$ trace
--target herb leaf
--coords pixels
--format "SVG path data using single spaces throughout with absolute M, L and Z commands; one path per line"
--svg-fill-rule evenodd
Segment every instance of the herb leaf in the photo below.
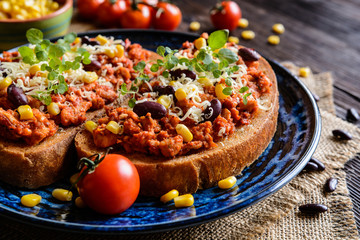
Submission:
M 31 28 L 26 32 L 26 36 L 29 42 L 29 43 L 34 44 L 38 44 L 42 42 L 43 38 L 43 34 L 39 29 Z
M 228 38 L 229 32 L 230 31 L 223 29 L 225 30 L 218 30 L 210 34 L 209 38 L 208 39 L 208 44 L 211 49 L 214 50 L 222 48 L 226 43 Z
M 220 61 L 224 61 L 225 60 L 230 64 L 235 62 L 238 61 L 238 57 L 237 54 L 236 54 L 232 51 L 228 49 L 224 48 L 222 49 L 220 49 L 218 55 L 219 53 L 219 57 Z
M 232 88 L 231 87 L 228 87 L 224 88 L 222 92 L 223 92 L 223 94 L 227 95 L 231 95 L 232 93 Z
M 246 86 L 245 86 L 240 89 L 239 90 L 240 93 L 243 93 L 249 90 L 250 89 Z
M 251 92 L 246 94 L 243 96 L 243 99 L 244 105 L 247 105 L 248 102 L 247 97 L 251 95 L 252 93 Z

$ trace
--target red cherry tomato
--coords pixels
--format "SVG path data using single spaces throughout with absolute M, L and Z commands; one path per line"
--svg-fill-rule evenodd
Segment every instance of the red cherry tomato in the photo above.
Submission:
M 133 163 L 124 156 L 116 154 L 108 154 L 99 164 L 94 171 L 85 175 L 77 184 L 80 196 L 87 206 L 88 206 L 97 212 L 104 214 L 117 214 L 122 212 L 129 208 L 135 201 L 139 193 L 140 185 L 140 180 L 138 172 Z M 82 171 L 86 170 L 85 166 Z
M 237 26 L 238 22 L 241 17 L 241 10 L 238 4 L 232 1 L 223 1 L 215 6 L 211 11 L 210 13 L 211 17 L 211 20 L 215 28 L 219 29 L 223 29 L 234 30 Z
M 126 1 L 124 0 L 105 0 L 99 7 L 97 13 L 97 17 L 99 22 L 103 25 L 109 27 L 114 27 L 118 25 L 118 22 L 122 14 L 126 11 L 128 6 Z
M 97 11 L 99 6 L 105 1 L 103 0 L 77 0 L 77 7 L 79 14 L 82 18 L 89 19 L 93 18 Z
M 174 30 L 178 27 L 181 22 L 182 18 L 182 14 L 180 10 L 176 5 L 164 2 L 160 2 L 156 5 L 158 9 L 155 14 L 154 25 L 155 30 L 156 29 L 169 30 Z
M 120 17 L 120 23 L 123 28 L 149 28 L 151 24 L 151 12 L 150 7 L 147 6 L 143 4 L 136 4 L 138 5 L 133 7 L 133 6 L 128 8 Z

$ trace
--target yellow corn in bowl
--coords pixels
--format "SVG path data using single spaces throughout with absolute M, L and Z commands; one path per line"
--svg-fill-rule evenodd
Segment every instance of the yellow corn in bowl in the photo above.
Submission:
M 44 33 L 44 38 L 51 38 L 64 35 L 67 33 L 70 23 L 73 11 L 73 0 L 56 0 L 59 6 L 57 10 L 53 12 L 43 16 L 35 18 L 25 19 L 24 20 L 11 18 L 12 19 L 0 19 L 0 51 L 8 50 L 15 47 L 19 46 L 28 42 L 26 38 L 26 31 L 30 28 L 35 28 L 39 29 Z

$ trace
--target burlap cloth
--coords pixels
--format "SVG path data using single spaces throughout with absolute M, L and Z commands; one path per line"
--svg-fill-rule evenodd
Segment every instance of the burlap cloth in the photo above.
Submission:
M 260 239 L 359 239 L 352 210 L 352 205 L 346 185 L 345 179 L 344 164 L 360 151 L 360 130 L 355 126 L 335 117 L 335 113 L 332 95 L 332 78 L 330 73 L 321 73 L 319 74 L 311 74 L 306 79 L 302 79 L 312 92 L 320 97 L 318 104 L 321 110 L 323 128 L 320 143 L 314 156 L 326 164 L 326 170 L 322 172 L 301 173 L 288 184 L 275 194 L 261 202 L 243 211 L 215 221 L 186 229 L 176 230 L 160 234 L 152 234 L 128 237 L 126 239 Z M 7 239 L 63 239 L 125 239 L 119 236 L 95 236 L 71 233 L 59 232 L 28 226 L 10 221 L 0 220 L 0 239 Z M 299 213 L 298 206 L 306 203 L 321 203 L 329 206 L 329 212 L 310 217 Z M 334 129 L 344 129 L 353 134 L 353 140 L 346 142 L 335 141 L 330 132 Z M 324 183 L 330 177 L 335 177 L 339 179 L 339 183 L 335 192 L 326 195 L 323 190 Z M 282 63 L 297 75 L 299 69 L 291 63 Z

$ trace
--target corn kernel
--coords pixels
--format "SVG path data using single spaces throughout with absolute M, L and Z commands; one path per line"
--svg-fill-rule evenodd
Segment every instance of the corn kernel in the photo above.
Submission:
M 116 51 L 115 56 L 120 58 L 123 57 L 124 53 L 124 47 L 121 45 L 116 45 Z
M 168 84 L 171 86 L 174 86 L 176 82 L 177 81 L 172 81 Z
M 104 52 L 109 58 L 114 58 L 115 56 L 115 51 L 114 51 L 111 49 L 105 49 Z
M 11 10 L 11 4 L 9 2 L 5 1 L 1 1 L 0 4 L 0 10 L 6 13 L 9 13 Z
M 223 92 L 224 88 L 225 90 L 225 85 L 223 84 L 217 84 L 215 88 L 215 93 L 218 99 L 223 100 L 221 99 L 225 99 L 229 96 L 227 94 L 226 96 Z
M 197 54 L 198 55 L 200 51 L 198 49 L 196 52 L 195 50 L 194 57 L 195 58 L 197 58 Z M 215 49 L 215 51 L 216 51 L 216 50 Z
M 108 42 L 107 38 L 101 35 L 99 35 L 95 38 L 101 45 L 105 45 L 107 42 L 108 44 Z
M 72 185 L 75 184 L 78 179 L 79 175 L 79 173 L 76 173 L 72 175 L 69 180 Z
M 33 76 L 39 71 L 41 70 L 40 66 L 38 65 L 32 65 L 29 69 L 29 73 Z
M 20 202 L 21 200 L 22 205 L 23 205 L 27 207 L 33 207 L 39 204 L 42 198 L 40 195 L 36 194 L 29 194 L 22 196 Z
M 255 38 L 255 32 L 251 30 L 246 30 L 241 33 L 241 37 L 246 40 L 250 40 Z
M 19 106 L 17 110 L 20 116 L 20 120 L 28 120 L 33 118 L 33 113 L 32 108 L 28 105 L 23 105 Z
M 229 35 L 228 42 L 238 44 L 239 42 L 239 38 L 234 36 L 230 36 Z
M 275 24 L 272 26 L 273 33 L 274 32 L 278 34 L 281 34 L 285 32 L 285 28 L 283 24 L 279 23 Z
M 301 67 L 299 70 L 299 75 L 300 77 L 304 77 L 304 78 L 309 76 L 311 71 L 309 67 Z
M 248 27 L 249 23 L 247 19 L 243 18 L 239 19 L 238 23 L 238 27 L 243 28 L 244 28 Z
M 164 106 L 166 107 L 164 108 L 169 108 L 171 104 L 171 102 L 172 102 L 170 97 L 166 95 L 164 95 L 160 96 L 157 100 L 157 103 L 159 103 L 163 105 Z
M 93 133 L 93 131 L 99 126 L 93 121 L 86 121 L 84 125 L 85 129 L 92 133 Z
M 0 80 L 0 89 L 4 89 L 11 85 L 12 83 L 12 79 L 10 77 L 6 77 Z
M 179 192 L 175 189 L 172 190 L 165 194 L 161 196 L 160 201 L 164 203 L 166 203 L 174 199 L 174 198 L 179 196 Z
M 116 122 L 115 121 L 111 121 L 106 125 L 106 129 L 115 134 L 119 134 L 121 129 L 120 125 Z
M 202 85 L 208 87 L 213 86 L 213 84 L 210 79 L 209 79 L 205 77 L 201 78 L 200 77 L 197 81 Z
M 194 199 L 192 195 L 190 194 L 185 194 L 174 198 L 175 207 L 188 207 L 193 205 L 194 203 Z
M 52 193 L 52 196 L 57 199 L 61 201 L 71 201 L 73 196 L 73 193 L 71 191 L 64 189 L 56 188 L 58 189 L 54 189 Z
M 0 20 L 4 20 L 9 18 L 8 17 L 5 13 L 1 12 L 0 13 Z
M 80 37 L 76 37 L 73 43 L 76 44 L 82 43 L 81 42 L 81 38 Z
M 196 49 L 200 50 L 201 48 L 206 47 L 207 43 L 206 45 L 206 39 L 201 37 L 199 38 L 194 41 L 194 46 L 195 44 Z
M 280 43 L 280 39 L 279 36 L 275 35 L 272 35 L 268 37 L 268 43 L 272 45 L 278 45 Z
M 222 189 L 228 189 L 234 186 L 237 180 L 235 176 L 231 176 L 229 177 L 219 181 L 218 183 L 218 187 Z
M 77 197 L 75 200 L 75 205 L 79 208 L 85 208 L 86 206 L 86 205 L 82 199 L 81 197 Z
M 175 96 L 177 99 L 177 100 L 181 101 L 185 99 L 186 99 L 187 94 L 186 93 L 184 89 L 182 88 L 180 88 L 175 91 Z
M 58 104 L 54 102 L 51 102 L 47 107 L 47 109 L 49 113 L 50 114 L 54 116 L 58 115 L 60 113 L 60 109 Z
M 189 28 L 191 31 L 198 31 L 199 30 L 201 26 L 199 22 L 195 21 L 194 21 L 190 23 Z
M 83 76 L 83 81 L 86 83 L 92 83 L 96 81 L 97 79 L 98 81 L 98 75 L 94 72 L 88 72 L 90 71 L 86 72 Z
M 57 2 L 52 2 L 50 5 L 50 10 L 53 10 L 54 11 L 58 9 L 59 7 L 59 3 Z
M 193 139 L 193 135 L 186 125 L 182 124 L 178 124 L 177 123 L 176 128 L 177 133 L 183 137 L 184 142 L 189 142 Z

